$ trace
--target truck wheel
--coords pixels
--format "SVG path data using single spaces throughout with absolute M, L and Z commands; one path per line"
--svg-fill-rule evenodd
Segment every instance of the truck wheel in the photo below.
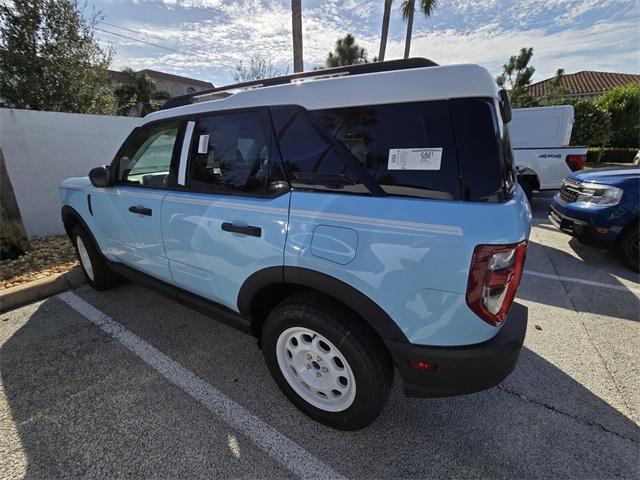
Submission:
M 106 263 L 104 258 L 98 250 L 92 239 L 82 226 L 77 224 L 72 229 L 71 236 L 81 265 L 89 284 L 96 290 L 105 290 L 113 287 L 120 283 L 121 277 L 110 270 Z
M 533 180 L 529 178 L 522 178 L 524 179 L 519 179 L 519 182 L 526 196 L 529 201 L 531 200 L 533 195 L 534 185 Z
M 264 324 L 262 332 L 262 347 L 267 366 L 282 391 L 298 409 L 310 417 L 333 428 L 344 430 L 357 430 L 365 427 L 377 418 L 384 406 L 393 382 L 393 366 L 388 353 L 379 339 L 349 311 L 330 298 L 314 292 L 301 292 L 286 299 L 272 310 Z
M 616 252 L 623 263 L 628 267 L 636 272 L 640 271 L 640 251 L 639 224 L 637 220 L 624 229 L 616 243 Z

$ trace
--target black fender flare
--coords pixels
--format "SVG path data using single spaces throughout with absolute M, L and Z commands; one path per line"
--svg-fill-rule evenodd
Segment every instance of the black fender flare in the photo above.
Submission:
M 71 222 L 78 223 L 82 226 L 89 236 L 95 247 L 100 254 L 102 254 L 100 247 L 87 223 L 84 220 L 79 212 L 69 205 L 62 206 L 61 215 L 62 221 L 66 232 L 71 240 Z
M 300 286 L 314 289 L 334 298 L 342 303 L 361 316 L 363 320 L 369 324 L 385 343 L 389 341 L 401 343 L 410 343 L 400 328 L 383 309 L 367 296 L 352 286 L 329 275 L 307 268 L 287 266 L 277 266 L 263 269 L 256 272 L 246 279 L 239 292 L 237 302 L 238 311 L 248 318 L 251 318 L 251 309 L 252 303 L 258 293 L 265 288 L 272 287 L 279 284 Z

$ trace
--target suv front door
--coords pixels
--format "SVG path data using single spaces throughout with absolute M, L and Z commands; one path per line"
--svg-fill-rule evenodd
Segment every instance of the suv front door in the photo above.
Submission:
M 162 220 L 165 248 L 174 282 L 177 286 L 237 311 L 237 296 L 244 281 L 253 273 L 267 267 L 282 266 L 285 240 L 287 232 L 289 200 L 289 184 L 284 180 L 267 110 L 261 108 L 232 112 L 212 113 L 190 119 L 193 129 L 187 165 L 181 163 L 178 184 L 185 184 L 181 192 L 180 186 L 165 197 L 162 209 Z
M 107 246 L 107 256 L 113 260 L 127 265 L 157 278 L 167 281 L 172 281 L 162 241 L 161 214 L 161 206 L 169 184 L 175 164 L 182 124 L 179 120 L 153 124 L 137 129 L 130 137 L 112 165 L 112 173 L 115 177 L 113 187 L 94 191 L 92 201 L 95 217 Z

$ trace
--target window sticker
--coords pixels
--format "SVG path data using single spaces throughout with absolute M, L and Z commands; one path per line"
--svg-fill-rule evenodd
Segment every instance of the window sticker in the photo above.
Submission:
M 410 148 L 406 149 L 389 149 L 388 170 L 440 170 L 441 166 L 442 148 Z
M 198 150 L 198 154 L 208 154 L 209 136 L 208 134 L 206 135 L 200 135 L 199 139 Z

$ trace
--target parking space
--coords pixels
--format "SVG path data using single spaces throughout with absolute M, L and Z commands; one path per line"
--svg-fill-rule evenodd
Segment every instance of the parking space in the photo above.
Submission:
M 530 308 L 530 324 L 518 369 L 501 385 L 488 391 L 462 397 L 420 400 L 404 398 L 397 378 L 384 414 L 369 428 L 356 432 L 338 432 L 311 421 L 286 400 L 270 377 L 254 339 L 177 304 L 133 283 L 105 292 L 96 292 L 87 287 L 3 314 L 0 323 L 0 469 L 3 478 L 74 476 L 99 477 L 317 477 L 391 478 L 460 477 L 638 477 L 640 446 L 640 388 L 639 281 L 608 253 L 584 247 L 554 229 L 546 219 L 547 194 L 533 200 L 535 223 L 519 300 Z

